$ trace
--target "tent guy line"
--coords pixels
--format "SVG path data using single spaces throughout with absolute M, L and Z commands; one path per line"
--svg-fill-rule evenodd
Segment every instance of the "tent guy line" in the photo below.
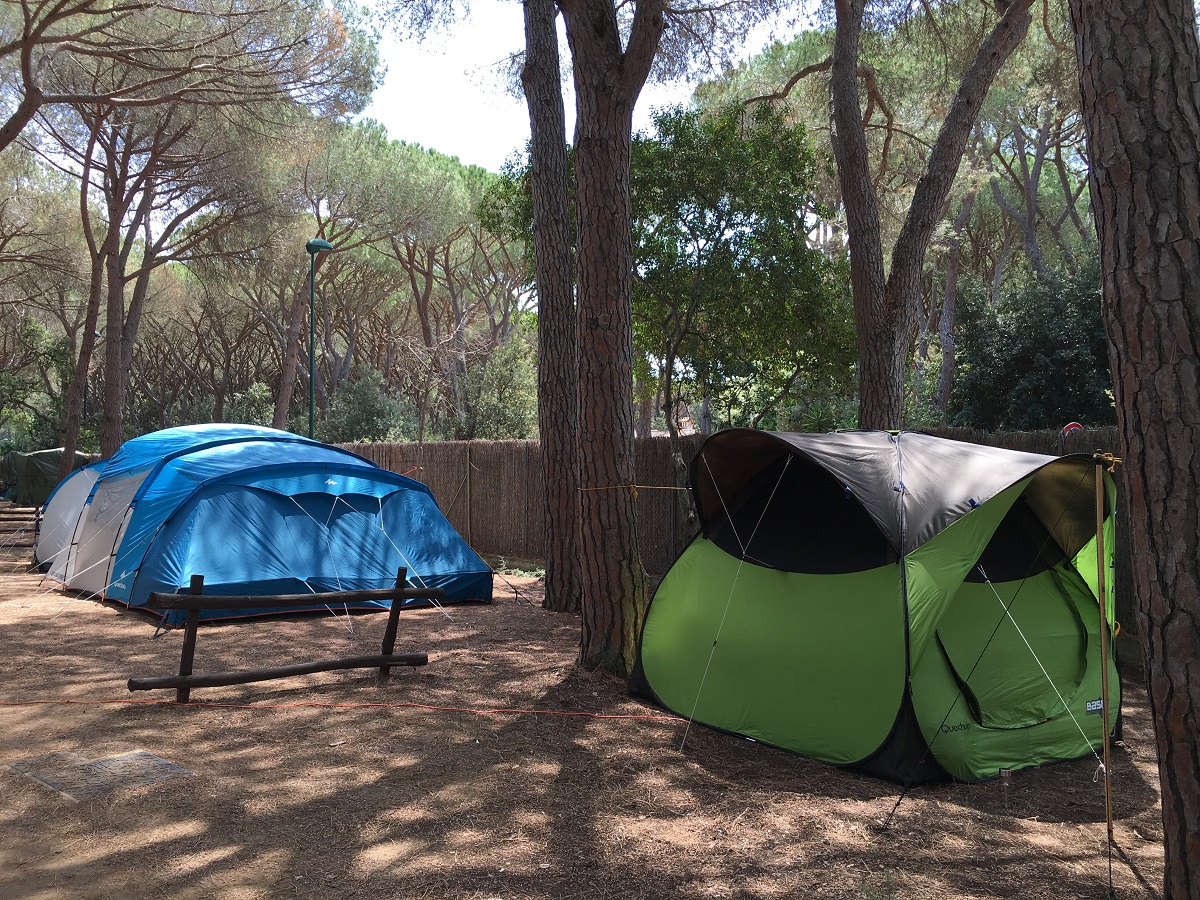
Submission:
M 947 722 L 962 694 L 1007 617 L 1024 642 L 1046 679 L 1060 700 L 1063 711 L 1069 714 L 1087 743 L 1087 734 L 1070 711 L 1069 705 L 1058 690 L 1057 686 L 1011 613 L 1011 608 L 1016 602 L 1037 564 L 1045 552 L 1054 532 L 1058 529 L 1064 516 L 1074 500 L 1088 472 L 1085 468 L 1069 496 L 1061 506 L 1053 527 L 1047 531 L 1045 537 L 1032 555 L 1031 560 L 1011 599 L 1006 603 L 1001 597 L 981 564 L 975 565 L 977 570 L 1001 605 L 1002 611 L 991 633 L 981 649 L 971 669 L 962 680 L 958 690 L 920 761 L 915 768 L 919 769 L 942 733 L 942 728 Z M 906 790 L 901 793 L 884 826 L 888 826 L 905 795 Z M 1092 746 L 1092 753 L 1099 761 L 1099 756 Z
M 1063 709 L 1075 724 L 1086 744 L 1090 747 L 1089 739 L 1087 734 L 1071 710 L 1068 702 L 1062 695 L 1053 678 L 1046 669 L 1036 651 L 1011 613 L 1011 603 L 1006 604 L 980 564 L 977 568 L 999 603 L 1002 609 L 1002 620 L 1005 616 L 1012 624 L 1017 633 L 1021 638 L 1049 685 L 1053 689 L 1061 704 Z M 1095 748 L 1091 747 L 1093 756 L 1104 765 Z M 980 659 L 990 644 L 990 639 L 980 654 Z M 933 738 L 936 742 L 937 735 Z
M 747 550 L 746 545 L 741 540 L 722 493 L 717 486 L 717 481 L 709 463 L 702 450 L 696 457 L 703 462 L 713 483 L 715 493 L 720 501 L 729 525 L 730 530 L 738 544 L 743 561 L 744 561 Z M 765 505 L 762 512 L 764 516 L 766 512 Z
M 731 582 L 730 589 L 720 621 L 709 652 L 709 657 L 699 683 L 691 712 L 688 717 L 688 725 L 681 739 L 680 750 L 682 751 L 687 739 L 704 686 L 732 601 L 740 574 L 747 557 L 749 548 L 774 498 L 791 462 L 790 457 L 786 462 L 767 502 L 746 543 L 742 547 L 742 555 Z M 722 504 L 725 505 L 722 497 Z

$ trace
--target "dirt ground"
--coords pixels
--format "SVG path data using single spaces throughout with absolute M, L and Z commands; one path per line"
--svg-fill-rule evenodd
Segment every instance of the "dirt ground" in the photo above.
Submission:
M 371 670 L 333 672 L 242 686 L 197 689 L 189 705 L 173 704 L 173 691 L 128 692 L 128 677 L 170 674 L 177 669 L 181 632 L 159 634 L 150 616 L 59 592 L 26 571 L 29 537 L 12 508 L 0 512 L 0 640 L 0 900 L 258 900 L 262 898 L 841 898 L 1105 898 L 1122 898 L 1159 897 L 1162 836 L 1153 740 L 1142 687 L 1126 678 L 1124 744 L 1114 750 L 1115 850 L 1107 852 L 1103 791 L 1094 758 L 1016 773 L 1007 789 L 999 782 L 919 788 L 901 798 L 896 786 L 685 723 L 628 696 L 622 682 L 575 668 L 578 620 L 541 610 L 539 583 L 527 578 L 498 579 L 495 604 L 405 612 L 397 652 L 427 651 L 429 666 L 399 670 L 382 682 Z M 197 673 L 378 652 L 386 616 L 367 614 L 350 618 L 320 615 L 204 627 L 198 639 Z M 139 749 L 187 769 L 191 775 L 77 802 L 6 766 L 56 753 L 93 760 Z

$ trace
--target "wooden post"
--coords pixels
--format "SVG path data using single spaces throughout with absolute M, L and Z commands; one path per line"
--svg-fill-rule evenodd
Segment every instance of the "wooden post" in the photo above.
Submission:
M 1097 585 L 1100 621 L 1101 700 L 1103 739 L 1104 796 L 1105 800 L 1110 891 L 1111 896 L 1112 862 L 1112 849 L 1114 845 L 1114 834 L 1109 692 L 1109 668 L 1110 630 L 1107 618 L 1106 581 L 1107 555 L 1105 550 L 1104 525 L 1106 508 L 1105 465 L 1114 463 L 1112 457 L 1097 450 L 1094 455 L 1095 471 Z
M 406 567 L 400 567 L 397 573 L 395 587 L 383 640 L 381 653 L 386 656 L 392 655 L 397 634 L 399 617 L 404 601 L 404 592 L 406 587 L 407 575 Z M 389 678 L 391 666 L 386 665 L 380 665 L 379 674 L 381 678 Z
M 129 691 L 172 687 L 177 690 L 177 702 L 188 703 L 192 687 L 232 685 L 318 672 L 352 668 L 379 668 L 381 675 L 388 676 L 391 667 L 427 665 L 428 657 L 423 653 L 396 654 L 391 652 L 395 642 L 399 617 L 405 600 L 412 599 L 436 602 L 445 600 L 445 590 L 438 588 L 407 588 L 407 568 L 401 567 L 398 571 L 395 586 L 391 588 L 311 594 L 234 596 L 212 595 L 203 596 L 203 576 L 193 576 L 189 594 L 166 594 L 151 592 L 146 602 L 146 608 L 157 610 L 182 610 L 187 612 L 179 675 L 153 678 L 129 678 Z M 382 654 L 285 665 L 270 669 L 200 675 L 191 675 L 201 610 L 312 608 L 339 602 L 359 602 L 392 600 Z
M 267 669 L 203 675 L 173 676 L 146 678 L 130 678 L 127 685 L 130 691 L 166 688 L 178 688 L 212 687 L 236 685 L 321 672 L 359 668 L 373 668 L 386 663 L 390 666 L 420 666 L 428 664 L 428 656 L 424 653 L 361 656 L 294 664 Z
M 196 644 L 200 609 L 190 609 L 186 614 L 184 638 L 181 656 L 179 672 L 179 676 L 187 676 L 192 674 L 192 670 Z M 193 574 L 190 580 L 189 594 L 200 596 L 203 592 L 204 576 Z M 189 703 L 190 695 L 190 687 L 182 686 L 177 688 L 176 703 Z

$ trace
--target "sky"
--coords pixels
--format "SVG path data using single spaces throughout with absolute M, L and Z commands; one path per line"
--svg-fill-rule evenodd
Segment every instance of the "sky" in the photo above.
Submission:
M 382 122 L 391 138 L 417 144 L 496 172 L 513 151 L 522 151 L 529 137 L 528 116 L 523 96 L 506 93 L 505 60 L 524 47 L 522 4 L 513 0 L 472 0 L 470 17 L 452 28 L 433 33 L 421 43 L 385 33 L 379 49 L 388 73 L 364 115 Z M 647 84 L 635 110 L 635 130 L 649 128 L 651 110 L 687 101 L 693 89 L 687 85 L 664 86 Z M 573 100 L 568 98 L 566 106 L 568 139 L 574 129 Z

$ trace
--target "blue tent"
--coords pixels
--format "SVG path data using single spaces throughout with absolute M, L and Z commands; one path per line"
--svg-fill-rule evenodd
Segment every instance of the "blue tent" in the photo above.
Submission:
M 194 573 L 204 575 L 206 594 L 261 595 L 390 588 L 398 568 L 407 567 L 410 584 L 445 589 L 448 601 L 491 600 L 491 571 L 449 524 L 425 485 L 383 469 L 349 451 L 277 430 L 245 425 L 202 425 L 168 429 L 130 440 L 114 456 L 79 471 L 63 482 L 47 502 L 35 557 L 51 576 L 67 586 L 135 607 L 144 605 L 150 593 L 183 591 Z M 181 612 L 166 614 L 169 625 L 183 621 Z M 387 608 L 386 602 L 362 604 L 359 608 Z M 251 610 L 238 615 L 267 614 L 281 610 Z M 228 617 L 228 612 L 211 611 L 204 618 Z

